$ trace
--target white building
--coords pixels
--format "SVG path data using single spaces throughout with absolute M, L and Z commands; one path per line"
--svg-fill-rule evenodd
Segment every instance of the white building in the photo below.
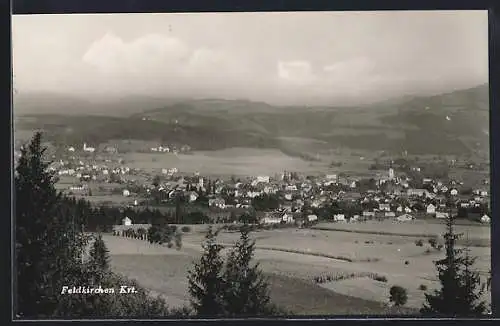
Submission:
M 124 189 L 123 192 L 123 196 L 127 197 L 130 196 L 130 191 L 126 189 Z
M 491 218 L 487 215 L 486 214 L 482 216 L 480 220 L 482 224 L 483 223 L 489 223 L 491 222 Z
M 307 219 L 309 222 L 317 221 L 318 219 L 319 218 L 315 215 L 309 215 L 308 214 Z
M 337 175 L 335 174 L 327 174 L 326 177 L 326 179 L 331 180 L 332 180 L 336 181 L 337 179 Z
M 394 169 L 392 168 L 390 168 L 388 174 L 389 174 L 389 178 L 390 180 L 394 179 Z
M 259 183 L 269 183 L 270 179 L 270 177 L 268 176 L 258 176 L 256 180 Z
M 355 222 L 359 220 L 360 216 L 358 215 L 354 215 L 350 218 L 350 222 Z
M 427 214 L 435 214 L 436 212 L 436 206 L 432 204 L 429 204 L 426 209 Z
M 450 191 L 450 195 L 454 196 L 458 195 L 458 190 L 456 189 L 451 189 Z
M 132 220 L 130 218 L 126 217 L 123 219 L 122 220 L 122 224 L 126 226 L 128 226 L 132 225 Z
M 282 217 L 282 221 L 286 223 L 292 223 L 294 222 L 294 218 L 292 214 L 290 214 L 285 213 Z
M 334 220 L 334 221 L 338 222 L 345 221 L 345 215 L 343 214 L 335 214 L 333 218 Z
M 261 219 L 260 223 L 263 224 L 277 224 L 281 223 L 282 219 L 278 217 L 270 216 L 268 216 Z
M 196 201 L 198 197 L 198 194 L 195 192 L 190 192 L 189 197 L 189 201 L 192 202 Z
M 93 147 L 87 147 L 87 144 L 85 143 L 84 142 L 83 149 L 86 153 L 87 152 L 93 153 L 95 150 L 95 148 Z

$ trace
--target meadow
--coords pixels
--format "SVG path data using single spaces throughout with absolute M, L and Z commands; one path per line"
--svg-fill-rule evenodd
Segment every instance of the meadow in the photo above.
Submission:
M 308 162 L 299 158 L 287 156 L 278 150 L 266 149 L 232 148 L 228 149 L 215 151 L 200 151 L 189 154 L 177 154 L 168 153 L 164 154 L 142 153 L 128 153 L 121 155 L 124 159 L 129 167 L 134 168 L 139 168 L 145 171 L 152 172 L 159 172 L 163 168 L 177 168 L 182 173 L 193 173 L 198 172 L 204 175 L 232 175 L 241 176 L 272 175 L 283 172 L 283 170 L 296 171 L 302 171 L 305 173 L 324 171 L 326 164 L 323 162 Z
M 252 236 L 257 242 L 255 258 L 271 283 L 271 297 L 276 304 L 296 314 L 365 314 L 416 313 L 424 301 L 424 293 L 419 286 L 424 285 L 430 290 L 439 286 L 433 261 L 442 257 L 444 253 L 430 247 L 425 238 L 422 247 L 416 246 L 415 237 L 334 231 L 291 228 L 253 232 Z M 142 285 L 156 293 L 163 295 L 172 307 L 188 303 L 186 272 L 200 255 L 205 226 L 197 226 L 183 236 L 183 247 L 179 250 L 148 244 L 143 241 L 111 236 L 105 236 L 112 258 L 112 265 L 115 270 L 138 280 Z M 394 285 L 404 286 L 408 292 L 408 304 L 402 309 L 388 308 L 389 288 Z M 481 272 L 482 277 L 486 278 L 491 265 L 490 247 L 470 247 L 471 254 L 478 257 L 475 267 Z M 218 240 L 226 247 L 232 246 L 238 237 L 238 232 L 220 232 Z M 469 227 L 472 234 L 482 234 L 474 227 Z M 372 276 L 385 277 L 386 281 L 377 279 Z M 485 296 L 485 300 L 490 301 L 489 296 Z M 318 282 L 319 277 L 324 281 Z

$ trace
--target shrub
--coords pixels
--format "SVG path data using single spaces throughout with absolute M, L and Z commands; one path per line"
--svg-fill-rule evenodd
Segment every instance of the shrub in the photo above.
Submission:
M 354 243 L 358 244 L 360 242 L 357 240 L 355 240 Z
M 191 228 L 188 226 L 183 226 L 181 229 L 181 230 L 183 233 L 187 233 L 191 232 Z
M 440 251 L 443 249 L 443 245 L 442 244 L 438 244 L 440 245 L 437 245 L 436 249 Z
M 430 245 L 432 248 L 436 248 L 437 243 L 437 239 L 435 238 L 430 238 L 428 241 Z
M 423 284 L 422 283 L 419 287 L 419 290 L 424 291 L 428 290 L 427 289 L 427 286 Z
M 428 247 L 425 251 L 425 254 L 430 254 L 431 252 L 431 251 Z
M 381 282 L 387 283 L 386 282 L 388 281 L 386 276 L 384 276 L 376 275 L 374 278 L 374 280 Z
M 400 286 L 395 285 L 390 288 L 390 302 L 392 302 L 397 306 L 402 306 L 406 303 L 408 298 L 407 295 L 407 290 L 404 288 Z
M 421 247 L 423 246 L 423 240 L 420 239 L 415 241 L 416 246 Z
M 167 246 L 168 248 L 172 248 L 173 247 L 173 243 L 171 242 L 169 242 Z
M 409 261 L 407 259 L 404 263 L 405 265 L 409 265 Z

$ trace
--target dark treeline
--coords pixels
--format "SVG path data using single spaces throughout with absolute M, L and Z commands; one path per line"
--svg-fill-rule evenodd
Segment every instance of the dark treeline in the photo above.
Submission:
M 173 210 L 161 211 L 157 208 L 148 208 L 136 209 L 128 207 L 124 208 L 109 206 L 95 206 L 83 198 L 77 199 L 71 196 L 63 195 L 60 200 L 61 207 L 71 213 L 77 223 L 84 226 L 85 231 L 92 232 L 98 231 L 105 232 L 112 232 L 114 225 L 119 225 L 125 217 L 130 218 L 134 224 L 153 224 L 153 221 L 160 219 L 171 224 L 175 223 L 180 224 L 199 224 L 208 222 L 208 216 L 202 212 L 198 211 L 188 212 L 182 212 L 180 208 Z

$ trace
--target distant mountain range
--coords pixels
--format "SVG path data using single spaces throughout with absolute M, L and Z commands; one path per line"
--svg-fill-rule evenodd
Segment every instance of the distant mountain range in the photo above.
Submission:
M 134 97 L 111 102 L 78 100 L 68 97 L 44 95 L 19 96 L 14 105 L 15 116 L 19 118 L 15 128 L 24 129 L 45 129 L 49 139 L 66 142 L 101 142 L 119 138 L 160 141 L 188 144 L 194 149 L 211 150 L 235 147 L 277 148 L 289 153 L 309 154 L 318 150 L 341 147 L 399 152 L 404 150 L 416 154 L 461 154 L 478 152 L 487 153 L 489 145 L 489 90 L 486 84 L 477 87 L 438 95 L 400 98 L 358 107 L 338 107 L 274 106 L 266 103 L 241 100 L 208 99 L 202 100 L 176 99 L 170 100 Z M 304 146 L 295 146 L 301 139 L 314 140 L 314 146 L 304 149 Z M 26 119 L 27 114 L 33 116 L 36 111 L 36 119 Z

